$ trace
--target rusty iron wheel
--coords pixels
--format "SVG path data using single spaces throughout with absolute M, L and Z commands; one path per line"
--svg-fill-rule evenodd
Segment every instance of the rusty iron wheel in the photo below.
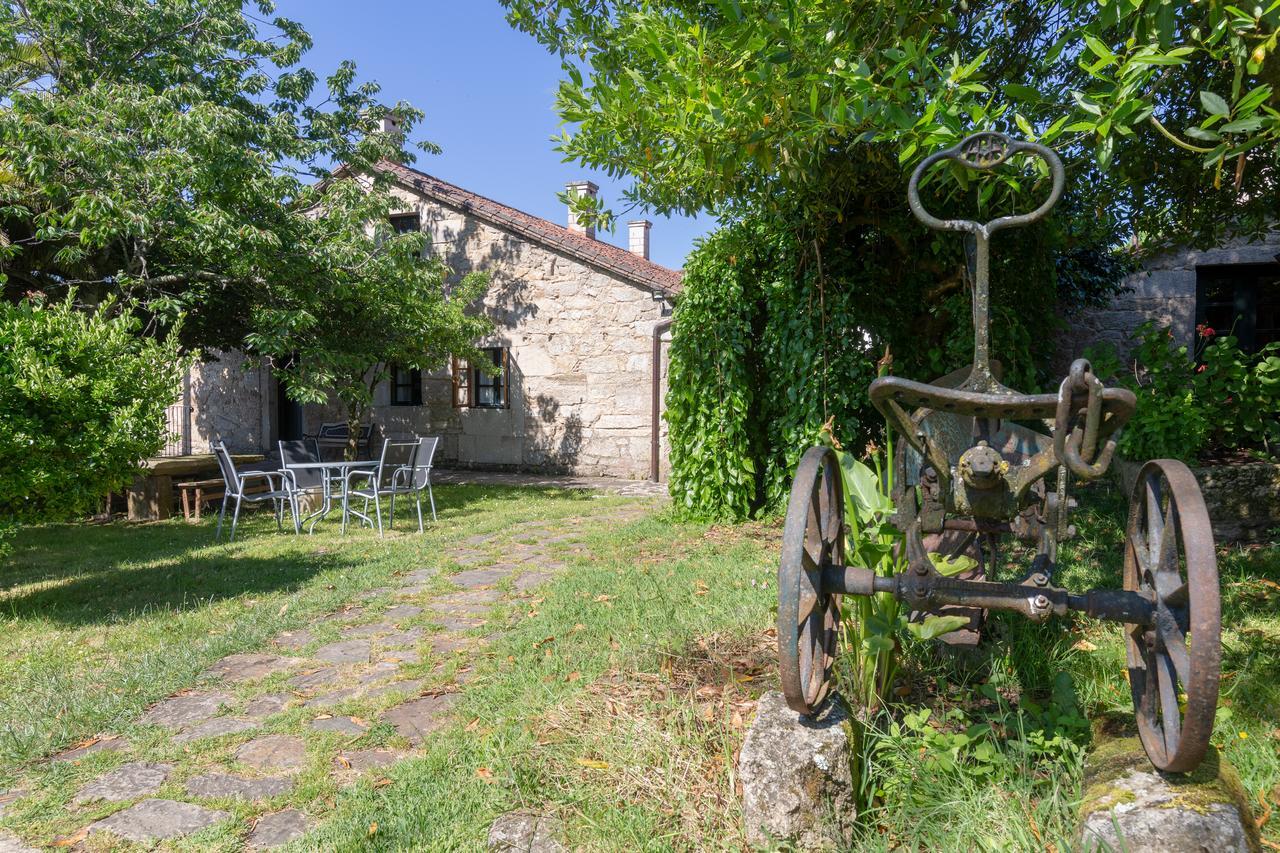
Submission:
M 778 578 L 779 599 L 777 633 L 782 688 L 789 706 L 800 714 L 814 714 L 827 696 L 836 646 L 839 622 L 839 596 L 823 591 L 822 568 L 844 563 L 844 495 L 837 455 L 826 447 L 812 447 L 803 455 L 796 471 L 787 510 Z
M 1151 460 L 1142 467 L 1132 493 L 1126 532 L 1123 588 L 1145 595 L 1154 605 L 1152 624 L 1125 626 L 1129 678 L 1141 742 L 1154 766 L 1161 771 L 1187 772 L 1198 766 L 1207 751 L 1217 705 L 1221 656 L 1220 593 L 1214 539 L 1204 500 L 1192 473 L 1183 463 L 1172 460 Z

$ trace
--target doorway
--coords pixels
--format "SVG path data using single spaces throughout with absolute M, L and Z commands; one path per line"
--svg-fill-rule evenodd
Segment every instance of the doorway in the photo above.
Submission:
M 289 397 L 286 384 L 283 380 L 277 378 L 276 397 L 276 412 L 277 438 L 282 441 L 297 440 L 304 438 L 303 406 Z

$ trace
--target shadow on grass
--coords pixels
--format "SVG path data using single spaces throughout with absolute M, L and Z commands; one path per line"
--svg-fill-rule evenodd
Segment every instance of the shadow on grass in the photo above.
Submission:
M 319 524 L 320 536 L 294 536 L 286 520 L 284 532 L 279 532 L 269 511 L 259 510 L 243 516 L 234 543 L 215 541 L 216 512 L 205 517 L 200 524 L 186 524 L 180 519 L 152 523 L 70 524 L 45 525 L 24 529 L 0 572 L 0 615 L 16 620 L 47 619 L 70 625 L 118 621 L 157 610 L 180 610 L 205 606 L 220 599 L 297 588 L 317 574 L 368 559 L 365 549 L 377 535 L 367 528 L 354 528 L 343 538 L 334 537 L 340 518 L 340 509 Z M 590 494 L 557 490 L 460 485 L 436 488 L 439 523 L 427 527 L 427 537 L 452 529 L 465 534 L 467 520 L 479 503 L 492 505 L 527 500 L 532 496 L 590 500 Z M 415 521 L 401 514 L 397 532 L 405 534 L 385 541 L 402 546 L 418 542 Z

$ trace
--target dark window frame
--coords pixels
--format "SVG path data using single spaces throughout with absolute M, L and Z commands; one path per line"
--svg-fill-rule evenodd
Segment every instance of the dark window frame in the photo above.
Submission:
M 414 368 L 403 368 L 397 365 L 392 365 L 388 382 L 389 392 L 389 405 L 394 406 L 421 406 L 423 403 L 421 370 Z
M 389 221 L 393 229 L 396 234 L 411 233 L 421 231 L 421 219 L 419 213 L 404 213 L 389 215 Z
M 1267 343 L 1280 340 L 1280 320 L 1262 318 L 1263 322 L 1259 329 L 1260 308 L 1275 315 L 1280 309 L 1280 263 L 1200 265 L 1196 269 L 1196 326 L 1209 325 L 1218 335 L 1233 334 L 1238 339 L 1241 352 L 1255 354 Z
M 497 373 L 490 375 L 464 359 L 452 358 L 453 404 L 455 408 L 510 409 L 510 350 L 507 346 L 480 347 L 494 366 L 499 368 Z M 492 390 L 492 395 L 488 401 L 480 402 L 481 393 Z

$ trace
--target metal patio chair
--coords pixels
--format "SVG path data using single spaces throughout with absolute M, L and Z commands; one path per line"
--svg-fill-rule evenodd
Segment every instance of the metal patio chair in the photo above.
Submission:
M 420 533 L 424 532 L 421 503 L 421 490 L 425 487 L 428 492 L 433 522 L 438 521 L 430 477 L 434 456 L 440 441 L 439 437 L 418 437 L 411 479 L 414 492 Z M 394 514 L 394 494 L 391 507 L 392 525 Z
M 373 469 L 354 469 L 347 472 L 343 482 L 343 518 L 341 532 L 345 534 L 350 514 L 354 515 L 371 526 L 376 525 L 380 538 L 383 534 L 380 501 L 381 496 L 390 496 L 393 502 L 396 495 L 412 494 L 416 492 L 414 462 L 419 444 L 419 440 L 385 439 L 378 467 Z M 364 498 L 364 511 L 357 511 L 350 506 L 351 498 Z M 368 514 L 370 500 L 374 505 L 374 517 L 370 518 Z M 392 522 L 394 515 L 394 504 L 392 504 Z M 364 485 L 356 485 L 362 479 Z
M 284 503 L 289 503 L 296 529 L 298 524 L 297 507 L 290 494 L 284 487 L 282 474 L 277 471 L 254 470 L 238 473 L 224 441 L 217 441 L 212 446 L 225 484 L 215 537 L 215 541 L 219 540 L 228 502 L 234 501 L 233 516 L 229 541 L 233 541 L 240 511 L 243 502 L 258 503 L 272 501 L 278 527 L 282 529 L 282 516 Z M 267 491 L 250 493 L 246 492 L 247 481 L 265 478 L 267 485 Z M 277 477 L 281 482 L 277 486 Z
M 293 507 L 298 507 L 300 498 L 318 491 L 326 502 L 331 498 L 326 469 L 322 468 L 294 470 L 288 468 L 288 464 L 305 463 L 317 463 L 321 461 L 319 442 L 314 438 L 306 438 L 298 440 L 282 440 L 278 441 L 283 479 L 283 486 L 290 494 Z M 300 533 L 301 523 L 300 512 L 295 510 L 295 534 Z M 312 519 L 312 529 L 316 522 Z

